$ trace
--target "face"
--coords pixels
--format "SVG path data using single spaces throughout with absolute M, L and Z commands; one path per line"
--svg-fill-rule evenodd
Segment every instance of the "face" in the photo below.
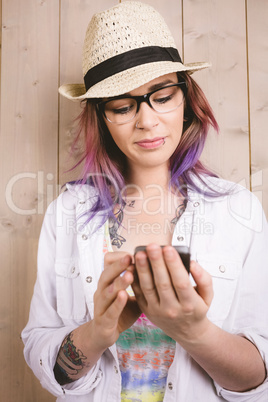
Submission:
M 183 125 L 184 106 L 182 90 L 178 89 L 181 102 L 180 106 L 167 113 L 159 113 L 152 109 L 146 102 L 142 102 L 136 116 L 131 120 L 123 124 L 114 124 L 106 119 L 106 124 L 114 141 L 127 158 L 129 168 L 134 169 L 139 166 L 144 168 L 164 165 L 168 167 L 170 158 L 179 144 L 181 138 Z M 139 96 L 154 91 L 154 89 L 176 84 L 178 80 L 176 73 L 171 73 L 157 78 L 142 86 L 130 92 L 129 95 L 134 96 Z M 152 94 L 151 101 L 160 103 L 166 102 L 165 91 L 164 95 L 160 92 L 161 99 L 153 96 Z

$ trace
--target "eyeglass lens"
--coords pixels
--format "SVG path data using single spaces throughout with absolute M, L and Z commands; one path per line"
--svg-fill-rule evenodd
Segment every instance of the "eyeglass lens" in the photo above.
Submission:
M 179 107 L 182 103 L 184 97 L 183 92 L 179 86 L 168 86 L 159 89 L 151 94 L 149 98 L 150 105 L 156 112 L 161 113 L 167 113 L 172 111 Z M 123 124 L 133 119 L 137 112 L 137 101 L 133 98 L 123 98 L 121 99 L 115 99 L 110 101 L 105 104 L 104 112 L 107 119 L 111 122 L 117 124 Z

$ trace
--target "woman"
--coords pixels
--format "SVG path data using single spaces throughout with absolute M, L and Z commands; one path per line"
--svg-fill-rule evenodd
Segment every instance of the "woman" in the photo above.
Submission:
M 65 85 L 60 88 L 61 94 L 71 99 L 86 100 L 80 120 L 79 136 L 85 133 L 86 149 L 83 179 L 76 183 L 67 185 L 67 190 L 48 208 L 40 237 L 37 279 L 28 323 L 23 332 L 26 360 L 43 385 L 60 400 L 79 401 L 215 401 L 220 400 L 267 401 L 268 319 L 262 305 L 267 305 L 267 224 L 259 203 L 246 189 L 217 178 L 202 166 L 199 160 L 210 124 L 217 130 L 217 123 L 203 93 L 188 73 L 209 66 L 205 63 L 183 65 L 170 33 L 161 16 L 152 8 L 142 3 L 128 1 L 94 16 L 86 33 L 83 65 L 85 85 Z M 190 276 L 174 246 L 189 246 L 191 254 Z M 135 247 L 146 245 L 145 250 L 134 253 Z

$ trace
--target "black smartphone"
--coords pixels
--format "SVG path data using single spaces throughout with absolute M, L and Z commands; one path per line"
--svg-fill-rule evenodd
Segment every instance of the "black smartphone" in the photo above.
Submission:
M 190 252 L 189 247 L 185 246 L 173 246 L 176 250 L 180 256 L 183 263 L 188 273 L 190 272 Z M 146 251 L 146 246 L 139 246 L 135 248 L 134 255 L 139 251 Z M 162 248 L 165 246 L 161 246 Z

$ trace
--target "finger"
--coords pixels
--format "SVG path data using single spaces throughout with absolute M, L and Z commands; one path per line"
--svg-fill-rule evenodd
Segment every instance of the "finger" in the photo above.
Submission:
M 106 329 L 114 328 L 117 324 L 120 316 L 121 315 L 123 310 L 126 305 L 128 298 L 127 292 L 123 290 L 122 290 L 117 293 L 117 296 L 113 302 L 105 312 L 104 316 L 105 320 L 104 325 Z
M 195 295 L 193 288 L 189 279 L 189 276 L 185 268 L 179 255 L 175 249 L 171 246 L 167 246 L 163 248 L 163 254 L 167 268 L 169 272 L 174 289 L 179 300 L 181 304 L 190 303 Z
M 196 290 L 197 292 L 208 306 L 211 304 L 214 294 L 213 290 L 212 279 L 208 272 L 200 266 L 197 262 L 193 261 L 191 261 L 190 266 L 190 271 L 196 283 Z
M 128 287 L 132 283 L 134 279 L 133 272 L 134 266 L 129 266 L 129 270 L 125 271 L 121 277 L 120 275 L 105 287 L 98 286 L 97 292 L 96 290 L 94 297 L 95 310 L 96 314 L 100 315 L 104 314 L 106 310 L 110 307 L 117 297 L 120 291 L 125 291 Z
M 148 257 L 149 258 L 153 274 L 154 281 L 160 301 L 163 306 L 172 304 L 172 303 L 176 302 L 176 296 L 174 290 L 169 272 L 166 266 L 166 263 L 164 259 L 161 247 L 155 244 L 151 244 L 146 248 Z
M 126 270 L 120 275 L 116 278 L 114 280 L 105 290 L 108 294 L 112 293 L 114 294 L 118 293 L 118 291 L 127 289 L 128 286 L 131 285 L 134 279 L 133 271 L 133 267 L 131 266 L 129 266 L 127 270 Z
M 134 280 L 131 286 L 135 296 L 134 297 L 137 302 L 142 310 L 143 308 L 147 306 L 147 302 L 145 298 L 141 288 L 140 285 L 137 273 L 134 276 Z
M 115 259 L 111 256 L 104 257 L 104 271 L 103 271 L 99 281 L 99 287 L 103 289 L 107 287 L 110 284 L 120 275 L 126 270 L 130 270 L 130 266 L 132 265 L 132 258 L 129 254 L 125 253 L 121 254 L 121 258 L 116 252 L 117 258 Z M 111 254 L 113 253 L 108 253 Z
M 129 253 L 121 251 L 115 251 L 113 252 L 109 252 L 105 253 L 104 260 L 104 268 L 107 268 L 108 266 L 121 259 L 128 255 L 131 260 L 131 256 Z
M 135 264 L 139 282 L 140 286 L 140 288 L 144 296 L 144 297 L 148 303 L 159 303 L 159 300 L 152 273 L 150 265 L 146 253 L 142 251 L 140 251 L 136 254 L 135 259 Z

